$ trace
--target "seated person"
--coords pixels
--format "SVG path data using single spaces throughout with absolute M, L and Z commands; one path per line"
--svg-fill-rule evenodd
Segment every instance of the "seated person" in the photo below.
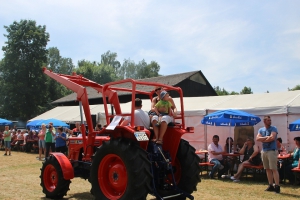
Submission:
M 76 122 L 75 125 L 76 126 L 73 130 L 72 128 L 72 133 L 73 135 L 71 136 L 76 137 L 80 134 L 81 134 L 80 123 L 78 122 Z
M 101 131 L 102 129 L 102 125 L 99 123 L 98 123 L 95 128 L 95 131 Z
M 237 173 L 233 176 L 230 177 L 231 180 L 233 180 L 233 182 L 239 182 L 240 180 L 240 176 L 241 176 L 244 169 L 244 165 L 246 164 L 257 165 L 257 166 L 261 164 L 262 163 L 260 154 L 259 149 L 255 144 L 254 140 L 252 137 L 248 137 L 242 148 L 239 152 L 240 154 L 244 155 L 244 157 L 242 163 L 239 165 Z M 228 176 L 222 176 L 222 178 L 226 178 Z
M 14 145 L 16 144 L 17 140 L 17 136 L 16 131 L 9 131 L 12 133 L 11 140 L 11 144 Z
M 286 149 L 282 144 L 282 138 L 280 137 L 278 137 L 276 141 L 277 148 L 278 152 L 278 154 L 285 154 L 287 153 Z M 278 165 L 279 173 L 283 173 L 283 172 L 283 170 L 280 170 L 282 167 L 284 160 L 280 159 L 278 161 Z M 283 175 L 283 174 L 279 176 L 282 177 L 283 177 Z
M 154 111 L 155 110 L 155 106 L 158 102 L 160 99 L 160 95 L 163 91 L 161 87 L 156 86 L 155 89 L 155 93 L 159 96 L 157 96 L 152 99 L 151 106 L 151 110 L 149 113 L 155 137 L 156 138 L 151 141 L 155 142 L 160 145 L 163 145 L 163 139 L 169 123 L 173 122 L 175 117 L 177 116 L 177 109 L 174 101 L 171 96 L 168 95 L 168 99 L 167 99 L 172 105 L 171 107 L 172 111 L 173 111 L 171 116 L 169 115 L 162 116 L 161 121 L 159 126 L 155 126 L 158 122 L 158 117 Z M 154 112 L 154 116 L 153 114 Z
M 158 121 L 156 125 L 159 126 L 161 122 L 162 117 L 166 115 L 172 116 L 171 109 L 172 105 L 168 100 L 169 95 L 166 91 L 162 91 L 160 94 L 160 100 L 155 105 L 155 112 L 158 117 Z
M 17 140 L 20 141 L 17 143 L 23 142 L 25 138 L 24 137 L 24 132 L 21 132 L 21 130 L 18 130 Z M 22 140 L 23 140 L 23 141 L 22 142 Z
M 153 97 L 151 101 L 151 109 L 148 114 L 149 114 L 151 120 L 152 120 L 152 116 L 155 115 L 156 115 L 155 110 L 155 106 L 158 102 L 160 99 L 160 95 L 162 91 L 164 91 L 162 87 L 158 86 L 156 86 L 154 90 L 157 95 L 158 96 Z M 177 109 L 175 105 L 174 101 L 170 95 L 169 94 L 168 102 L 169 100 L 172 105 L 172 107 L 171 107 L 173 111 L 173 117 L 176 117 L 177 113 Z
M 150 127 L 150 118 L 148 114 L 140 108 L 142 108 L 142 100 L 136 97 L 134 106 L 135 104 L 134 121 L 134 125 L 137 126 L 142 126 L 149 130 Z M 130 116 L 126 116 L 121 124 L 121 126 L 125 126 L 130 124 L 131 122 L 131 118 Z
M 233 138 L 229 137 L 227 137 L 225 146 L 224 147 L 224 152 L 227 153 L 234 153 L 235 150 L 233 142 L 234 144 L 234 142 Z M 230 168 L 230 172 L 232 173 L 231 175 L 233 176 L 233 168 L 236 162 L 238 165 L 239 163 L 237 163 L 237 158 L 236 156 L 224 156 L 225 161 L 229 163 L 231 167 Z
M 286 153 L 287 152 L 286 149 L 282 144 L 282 138 L 280 137 L 278 137 L 276 142 L 279 155 L 281 153 Z
M 296 167 L 300 167 L 299 158 L 300 160 L 300 137 L 295 137 L 294 139 L 296 147 L 295 148 L 293 152 L 292 154 L 291 152 L 292 159 L 292 163 L 286 164 L 288 165 L 283 165 L 281 169 L 284 170 L 285 170 L 285 174 L 287 178 L 291 184 L 294 184 L 295 178 L 293 171 L 290 170 Z M 284 173 L 279 173 L 280 177 L 280 180 L 283 180 L 284 176 L 283 178 Z
M 224 152 L 222 148 L 218 143 L 219 141 L 219 137 L 218 135 L 214 135 L 212 139 L 213 142 L 208 146 L 208 158 L 210 163 L 214 164 L 210 173 L 209 172 L 209 176 L 212 180 L 214 177 L 215 172 L 219 169 L 218 176 L 219 179 L 225 172 L 227 172 L 230 167 L 229 165 L 230 164 L 225 162 L 222 155 Z
M 30 152 L 32 148 L 34 141 L 34 135 L 33 131 L 29 131 L 28 135 L 25 137 L 25 148 L 26 152 Z
M 0 148 L 1 150 L 4 145 L 3 135 L 3 131 L 1 129 L 0 132 Z

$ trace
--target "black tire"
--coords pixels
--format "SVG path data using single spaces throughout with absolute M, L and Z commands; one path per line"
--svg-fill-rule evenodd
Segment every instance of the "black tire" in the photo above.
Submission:
M 97 200 L 112 199 L 129 200 L 141 200 L 146 199 L 147 195 L 151 190 L 151 186 L 150 185 L 152 178 L 150 171 L 150 163 L 147 157 L 147 152 L 142 149 L 134 142 L 124 138 L 117 139 L 111 139 L 110 141 L 104 142 L 102 146 L 99 147 L 94 157 L 92 162 L 90 179 L 92 187 L 92 193 Z
M 174 174 L 178 188 L 179 188 L 185 192 L 191 194 L 195 191 L 197 190 L 197 185 L 200 180 L 201 182 L 199 174 L 201 169 L 199 165 L 200 161 L 199 155 L 198 157 L 195 152 L 195 148 L 191 146 L 188 142 L 182 139 L 181 140 L 178 149 L 176 157 L 174 170 Z M 160 195 L 165 196 L 176 194 L 174 191 L 163 191 L 159 190 Z M 173 198 L 172 199 L 180 200 L 187 199 L 184 197 L 181 196 Z
M 67 194 L 68 189 L 69 191 L 69 186 L 71 182 L 70 180 L 65 180 L 63 177 L 62 169 L 58 162 L 54 156 L 50 155 L 51 156 L 47 157 L 41 169 L 41 173 L 40 177 L 41 181 L 41 185 L 43 189 L 43 193 L 45 194 L 47 198 L 56 199 L 60 199 Z
M 199 181 L 200 183 L 200 178 L 199 176 L 201 169 L 199 165 L 200 161 L 199 155 L 198 157 L 195 152 L 195 148 L 191 146 L 188 142 L 182 139 L 180 143 L 179 148 L 177 154 L 177 158 L 180 163 L 181 167 L 181 176 L 180 180 L 178 184 L 178 187 L 186 192 L 191 194 L 192 192 L 197 190 L 197 185 Z

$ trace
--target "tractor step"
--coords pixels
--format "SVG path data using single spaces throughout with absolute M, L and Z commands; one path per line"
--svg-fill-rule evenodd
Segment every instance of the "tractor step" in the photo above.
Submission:
M 168 199 L 173 198 L 179 196 L 183 195 L 182 194 L 182 193 L 178 194 L 167 196 L 161 198 L 164 199 Z

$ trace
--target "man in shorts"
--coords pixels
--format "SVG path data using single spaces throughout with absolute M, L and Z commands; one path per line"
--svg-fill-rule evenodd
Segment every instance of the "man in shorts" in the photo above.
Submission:
M 262 148 L 261 155 L 264 167 L 266 171 L 269 184 L 268 188 L 264 191 L 275 191 L 276 193 L 280 193 L 279 178 L 279 174 L 277 168 L 277 159 L 278 153 L 276 143 L 278 132 L 276 127 L 272 126 L 271 125 L 271 120 L 270 116 L 264 116 L 264 127 L 260 128 L 257 135 L 256 140 L 262 142 Z M 275 186 L 273 186 L 273 179 L 275 182 Z
M 9 126 L 5 126 L 4 137 L 5 152 L 4 156 L 7 156 L 7 151 L 10 153 L 8 154 L 10 157 L 11 153 L 11 132 L 9 130 Z

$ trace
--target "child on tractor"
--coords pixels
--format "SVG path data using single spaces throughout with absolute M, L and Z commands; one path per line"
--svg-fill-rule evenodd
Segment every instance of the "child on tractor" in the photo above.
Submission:
M 158 121 L 156 125 L 157 126 L 159 126 L 160 125 L 162 116 L 168 115 L 171 116 L 171 109 L 172 105 L 168 100 L 169 95 L 166 91 L 162 91 L 160 94 L 160 100 L 156 104 L 154 110 L 155 108 L 155 113 L 156 113 L 158 117 Z

